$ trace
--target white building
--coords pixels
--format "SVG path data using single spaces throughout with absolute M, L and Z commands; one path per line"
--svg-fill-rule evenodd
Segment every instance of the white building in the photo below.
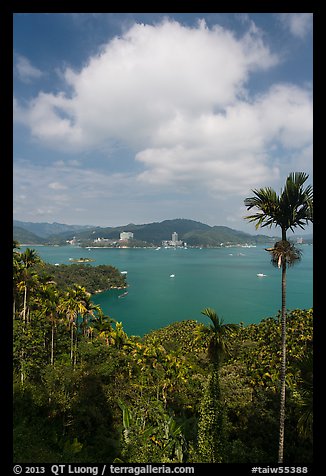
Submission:
M 180 247 L 184 245 L 183 241 L 182 240 L 178 240 L 178 236 L 177 232 L 173 232 L 175 233 L 172 233 L 172 240 L 166 240 L 162 241 L 162 246 L 167 247 Z
M 120 240 L 122 241 L 126 241 L 132 239 L 133 239 L 134 235 L 132 232 L 121 232 L 120 235 Z
M 178 235 L 175 231 L 173 234 L 172 232 L 172 242 L 174 243 L 178 242 Z

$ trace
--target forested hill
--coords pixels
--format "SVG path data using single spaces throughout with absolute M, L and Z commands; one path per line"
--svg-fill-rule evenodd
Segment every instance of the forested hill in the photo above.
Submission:
M 22 243 L 65 244 L 67 240 L 71 240 L 74 236 L 81 245 L 88 245 L 92 243 L 94 239 L 99 238 L 118 240 L 122 231 L 126 231 L 133 232 L 135 240 L 155 245 L 161 245 L 163 240 L 171 240 L 172 232 L 177 232 L 179 240 L 183 240 L 190 246 L 220 246 L 221 243 L 226 244 L 250 243 L 253 244 L 275 241 L 275 239 L 264 235 L 253 235 L 224 226 L 211 226 L 196 221 L 184 219 L 175 219 L 138 225 L 134 224 L 129 224 L 117 227 L 82 227 L 63 225 L 66 228 L 58 233 L 58 224 L 36 224 L 27 223 L 25 237 L 22 233 L 24 226 L 24 222 L 19 222 L 19 229 L 17 229 L 17 222 L 14 221 L 14 239 Z M 31 232 L 35 234 L 34 238 L 30 234 Z
M 24 243 L 43 244 L 45 239 L 32 232 L 20 226 L 15 226 L 14 224 L 13 234 L 14 240 L 15 240 L 20 243 Z
M 120 273 L 118 269 L 109 265 L 103 265 L 93 266 L 86 264 L 76 264 L 64 265 L 66 264 L 55 265 L 47 263 L 43 263 L 42 266 L 36 266 L 36 269 L 40 276 L 50 276 L 56 284 L 60 290 L 65 290 L 75 284 L 82 286 L 90 293 L 92 294 L 105 291 L 113 288 L 117 288 L 121 289 L 127 287 L 126 276 Z

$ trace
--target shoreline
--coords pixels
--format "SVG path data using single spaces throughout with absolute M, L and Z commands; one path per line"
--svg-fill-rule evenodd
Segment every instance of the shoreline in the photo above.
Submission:
M 128 288 L 130 286 L 128 285 L 124 286 L 113 286 L 107 289 L 101 289 L 97 290 L 93 293 L 91 294 L 96 294 L 96 295 L 101 293 L 109 291 L 114 289 L 119 290 L 123 290 Z

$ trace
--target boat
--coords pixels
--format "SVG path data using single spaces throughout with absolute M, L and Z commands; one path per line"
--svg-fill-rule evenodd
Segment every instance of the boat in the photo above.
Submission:
M 170 277 L 170 278 L 174 278 L 175 276 L 175 274 L 171 274 Z
M 120 298 L 124 297 L 128 295 L 128 291 L 127 291 L 123 293 L 119 295 L 118 294 L 118 298 Z
M 122 276 L 123 275 L 127 275 L 128 272 L 126 271 L 121 271 Z
M 266 277 L 267 275 L 262 273 L 258 273 L 257 276 L 258 277 Z
M 161 249 L 161 247 L 157 247 L 156 250 L 157 251 Z

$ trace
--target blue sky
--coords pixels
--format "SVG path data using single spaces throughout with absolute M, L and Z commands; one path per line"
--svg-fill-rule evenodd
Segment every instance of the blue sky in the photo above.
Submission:
M 14 14 L 14 219 L 27 221 L 110 226 L 157 221 L 174 218 L 187 218 L 255 233 L 254 226 L 245 222 L 243 201 L 257 187 L 271 186 L 279 192 L 289 172 L 304 171 L 312 177 L 312 14 L 308 13 L 186 13 L 182 14 L 160 13 L 88 13 L 46 14 Z

